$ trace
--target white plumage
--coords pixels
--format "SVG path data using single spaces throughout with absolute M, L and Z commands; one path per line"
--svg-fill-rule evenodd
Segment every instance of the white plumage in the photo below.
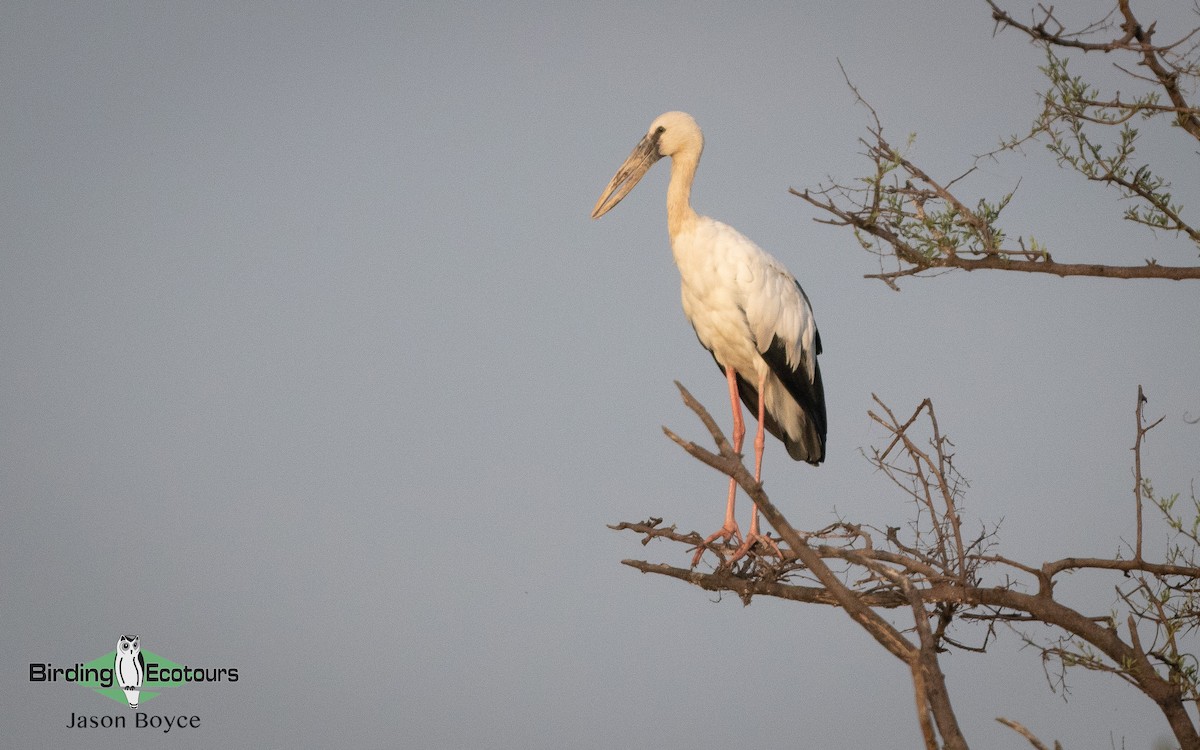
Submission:
M 783 442 L 792 458 L 818 465 L 825 458 L 826 418 L 823 385 L 817 359 L 822 347 L 810 303 L 797 281 L 782 264 L 730 226 L 696 213 L 690 205 L 690 191 L 703 148 L 703 134 L 694 119 L 684 112 L 668 112 L 658 117 L 614 177 L 594 208 L 592 218 L 599 218 L 624 198 L 654 163 L 664 156 L 672 159 L 667 205 L 668 229 L 674 258 L 681 276 L 683 309 L 703 346 L 710 351 L 729 381 L 734 420 L 733 443 L 740 452 L 744 430 L 738 396 L 759 418 L 756 440 L 756 478 L 760 479 L 764 428 Z M 731 480 L 725 526 L 706 541 L 721 538 L 731 540 L 742 536 L 732 516 L 736 486 Z M 733 557 L 744 555 L 756 540 L 771 542 L 757 534 L 758 516 L 754 511 L 750 531 Z

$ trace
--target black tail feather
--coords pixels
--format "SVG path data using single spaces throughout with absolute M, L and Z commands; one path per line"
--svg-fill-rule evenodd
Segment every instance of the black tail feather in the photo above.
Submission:
M 785 445 L 789 455 L 795 460 L 817 465 L 824 461 L 826 449 L 827 421 L 823 384 L 818 362 L 814 369 L 814 376 L 811 382 L 803 365 L 796 367 L 789 366 L 783 344 L 776 337 L 766 352 L 762 354 L 764 360 L 800 408 L 805 417 L 803 421 L 803 434 L 796 436 L 788 436 L 769 412 L 765 415 L 765 428 Z M 758 409 L 758 394 L 756 388 L 739 374 L 737 378 L 738 391 L 742 401 L 755 416 Z

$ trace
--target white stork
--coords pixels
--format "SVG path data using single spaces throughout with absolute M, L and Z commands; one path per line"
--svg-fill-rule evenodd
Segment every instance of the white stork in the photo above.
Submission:
M 683 309 L 699 339 L 727 376 L 732 409 L 734 449 L 740 453 L 745 431 L 738 397 L 758 418 L 755 442 L 755 478 L 760 482 L 765 429 L 784 443 L 791 458 L 818 466 L 824 459 L 827 427 L 823 385 L 817 358 L 822 346 L 809 300 L 792 274 L 781 263 L 730 226 L 696 213 L 690 205 L 690 192 L 703 148 L 703 134 L 694 119 L 684 112 L 667 112 L 654 120 L 646 134 L 618 170 L 596 204 L 591 216 L 598 219 L 624 198 L 659 158 L 672 157 L 671 176 L 667 193 L 668 231 L 675 262 L 681 275 Z M 759 534 L 757 507 L 753 509 L 749 534 L 743 537 L 734 517 L 736 482 L 731 479 L 724 525 L 699 547 L 691 565 L 696 566 L 707 544 L 715 540 L 741 541 L 730 560 L 742 558 L 758 540 L 775 549 L 773 541 Z

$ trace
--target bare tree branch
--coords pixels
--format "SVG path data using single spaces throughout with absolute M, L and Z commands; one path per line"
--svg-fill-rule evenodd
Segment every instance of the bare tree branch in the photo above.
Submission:
M 1194 501 L 1197 519 L 1186 525 L 1172 513 L 1173 498 L 1159 498 L 1136 467 L 1138 508 L 1150 498 L 1173 529 L 1192 544 L 1177 547 L 1166 562 L 1147 560 L 1136 538 L 1133 558 L 1066 557 L 1036 565 L 1016 561 L 990 551 L 995 531 L 985 531 L 969 544 L 962 534 L 961 497 L 967 485 L 954 467 L 951 441 L 942 433 L 932 402 L 926 399 L 908 416 L 900 417 L 877 396 L 871 418 L 889 431 L 883 447 L 869 454 L 870 461 L 908 494 L 918 513 L 906 531 L 844 521 L 807 533 L 793 528 L 744 465 L 709 413 L 679 384 L 680 395 L 705 426 L 718 449 L 716 453 L 663 428 L 670 438 L 700 461 L 735 479 L 779 535 L 781 557 L 760 547 L 735 564 L 723 562 L 711 573 L 646 561 L 623 560 L 634 569 L 683 581 L 708 591 L 734 593 L 747 605 L 758 595 L 839 608 L 911 670 L 918 723 L 927 746 L 966 747 L 937 656 L 945 650 L 985 651 L 996 623 L 1037 622 L 1060 634 L 1045 644 L 1025 635 L 1024 640 L 1063 668 L 1080 667 L 1114 675 L 1139 690 L 1159 707 L 1181 747 L 1200 748 L 1200 737 L 1185 705 L 1200 705 L 1200 664 L 1180 649 L 1179 632 L 1200 626 L 1200 570 L 1193 553 L 1200 541 L 1200 502 Z M 1119 627 L 1111 612 L 1088 614 L 1057 599 L 1057 579 L 1080 569 L 1116 573 L 1130 583 L 1117 593 L 1127 612 Z M 640 534 L 644 545 L 652 541 L 695 547 L 703 538 L 652 518 L 642 522 L 616 524 L 612 528 Z M 968 623 L 988 626 L 981 645 L 964 644 L 951 631 Z M 878 614 L 877 610 L 906 611 L 912 614 L 911 637 Z M 1145 395 L 1139 392 L 1135 464 L 1139 467 L 1142 437 L 1159 422 L 1145 424 L 1141 408 Z M 983 569 L 1000 566 L 1025 580 L 1004 576 L 1000 583 L 984 585 Z M 729 548 L 715 543 L 711 547 L 723 561 Z M 1021 725 L 1005 720 L 1016 732 Z
M 1033 733 L 1021 724 L 1012 720 L 1001 717 L 997 717 L 996 721 L 1012 729 L 1024 737 L 1037 750 L 1049 750 Z M 1061 750 L 1061 743 L 1055 742 L 1055 750 Z

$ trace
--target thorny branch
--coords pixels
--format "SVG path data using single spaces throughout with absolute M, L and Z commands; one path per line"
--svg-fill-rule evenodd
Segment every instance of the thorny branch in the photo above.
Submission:
M 891 654 L 910 666 L 919 725 L 928 747 L 965 747 L 938 659 L 946 651 L 984 652 L 996 634 L 996 625 L 1037 622 L 1057 632 L 1049 641 L 1022 634 L 1023 641 L 1039 649 L 1046 664 L 1057 663 L 1062 671 L 1077 667 L 1113 674 L 1140 691 L 1161 710 L 1182 748 L 1200 748 L 1200 737 L 1185 705 L 1200 706 L 1200 666 L 1180 641 L 1200 624 L 1200 569 L 1194 560 L 1200 541 L 1200 502 L 1193 497 L 1194 517 L 1185 518 L 1173 510 L 1177 497 L 1158 497 L 1140 471 L 1144 436 L 1162 420 L 1147 423 L 1143 415 L 1144 395 L 1139 387 L 1134 462 L 1137 535 L 1131 547 L 1132 558 L 1066 557 L 1038 564 L 1018 562 L 996 553 L 998 528 L 984 525 L 974 538 L 963 534 L 962 499 L 968 485 L 954 465 L 953 444 L 941 430 L 932 402 L 926 399 L 908 416 L 900 417 L 877 396 L 870 417 L 888 431 L 884 447 L 871 450 L 868 460 L 908 495 L 916 511 L 907 528 L 880 528 L 844 520 L 813 531 L 796 530 L 768 497 L 704 407 L 679 385 L 684 402 L 702 420 L 716 447 L 715 452 L 664 428 L 666 434 L 692 456 L 736 480 L 778 534 L 781 558 L 760 547 L 734 565 L 726 561 L 727 546 L 709 545 L 720 561 L 711 572 L 640 560 L 622 561 L 637 570 L 677 579 L 709 591 L 734 593 L 748 606 L 756 595 L 841 608 Z M 1118 573 L 1117 603 L 1125 612 L 1084 613 L 1061 602 L 1057 589 L 1069 573 L 1087 571 Z M 1177 538 L 1162 561 L 1147 560 L 1142 545 L 1142 501 L 1155 505 Z M 643 545 L 659 541 L 694 549 L 704 539 L 696 532 L 683 533 L 659 517 L 610 527 L 639 534 Z M 876 611 L 912 612 L 912 627 L 902 631 Z M 1015 721 L 1000 719 L 1040 748 L 1037 740 Z
M 1155 24 L 1145 26 L 1135 17 L 1128 0 L 1121 0 L 1109 17 L 1071 33 L 1055 18 L 1053 7 L 1041 6 L 1029 24 L 1018 21 L 991 0 L 987 0 L 998 29 L 1012 28 L 1044 47 L 1048 62 L 1042 69 L 1050 85 L 1028 135 L 1003 140 L 998 148 L 975 159 L 974 165 L 953 179 L 942 180 L 926 172 L 908 156 L 913 137 L 900 149 L 886 139 L 880 118 L 842 69 L 848 86 L 870 115 L 869 138 L 860 139 L 872 173 L 853 182 L 831 181 L 812 189 L 790 191 L 829 216 L 816 221 L 851 228 L 862 247 L 880 258 L 881 272 L 869 275 L 898 290 L 897 281 L 903 277 L 957 270 L 996 270 L 1127 279 L 1200 280 L 1200 266 L 1167 266 L 1152 258 L 1137 264 L 1071 263 L 1055 261 L 1048 248 L 1030 235 L 1010 237 L 999 224 L 1001 214 L 1014 198 L 1017 188 L 998 198 L 965 198 L 957 185 L 973 174 L 983 159 L 996 159 L 1031 142 L 1042 142 L 1060 165 L 1113 189 L 1128 203 L 1123 219 L 1185 238 L 1200 249 L 1200 229 L 1170 193 L 1171 184 L 1149 166 L 1134 162 L 1139 133 L 1130 123 L 1135 117 L 1149 122 L 1165 116 L 1190 138 L 1200 140 L 1200 109 L 1187 98 L 1200 80 L 1200 27 L 1163 46 L 1154 42 Z M 1148 76 L 1129 74 L 1147 89 L 1131 99 L 1104 95 L 1068 70 L 1066 59 L 1055 54 L 1057 49 L 1124 54 L 1149 71 Z M 1116 14 L 1120 16 L 1119 35 L 1099 41 L 1091 40 L 1112 30 Z M 1103 130 L 1118 128 L 1116 143 L 1104 144 Z
M 1134 16 L 1130 0 L 1118 0 L 1117 9 L 1121 17 L 1119 28 L 1121 35 L 1102 42 L 1090 42 L 1080 39 L 1085 35 L 1108 32 L 1113 26 L 1111 19 L 1114 13 L 1076 33 L 1068 33 L 1055 16 L 1053 6 L 1039 5 L 1035 19 L 1029 24 L 1020 23 L 991 0 L 987 0 L 998 28 L 1011 28 L 1019 30 L 1034 40 L 1048 46 L 1079 49 L 1085 52 L 1130 52 L 1139 58 L 1138 63 L 1151 71 L 1153 81 L 1166 93 L 1172 105 L 1168 107 L 1149 103 L 1123 103 L 1118 99 L 1105 103 L 1094 102 L 1097 106 L 1136 113 L 1146 111 L 1175 113 L 1176 123 L 1195 139 L 1200 140 L 1200 110 L 1188 101 L 1180 83 L 1181 79 L 1197 75 L 1196 45 L 1192 42 L 1200 33 L 1200 28 L 1192 29 L 1175 41 L 1164 45 L 1155 45 L 1152 40 L 1156 32 L 1156 23 L 1145 26 Z
M 1162 421 L 1161 417 L 1149 426 L 1145 424 L 1143 416 L 1143 409 L 1146 399 L 1139 385 L 1136 410 L 1136 437 L 1133 449 L 1134 455 L 1134 471 L 1135 475 L 1134 490 L 1136 506 L 1136 535 L 1134 560 L 1140 563 L 1143 559 L 1143 503 L 1146 488 L 1144 484 L 1141 462 L 1141 446 L 1145 435 Z

